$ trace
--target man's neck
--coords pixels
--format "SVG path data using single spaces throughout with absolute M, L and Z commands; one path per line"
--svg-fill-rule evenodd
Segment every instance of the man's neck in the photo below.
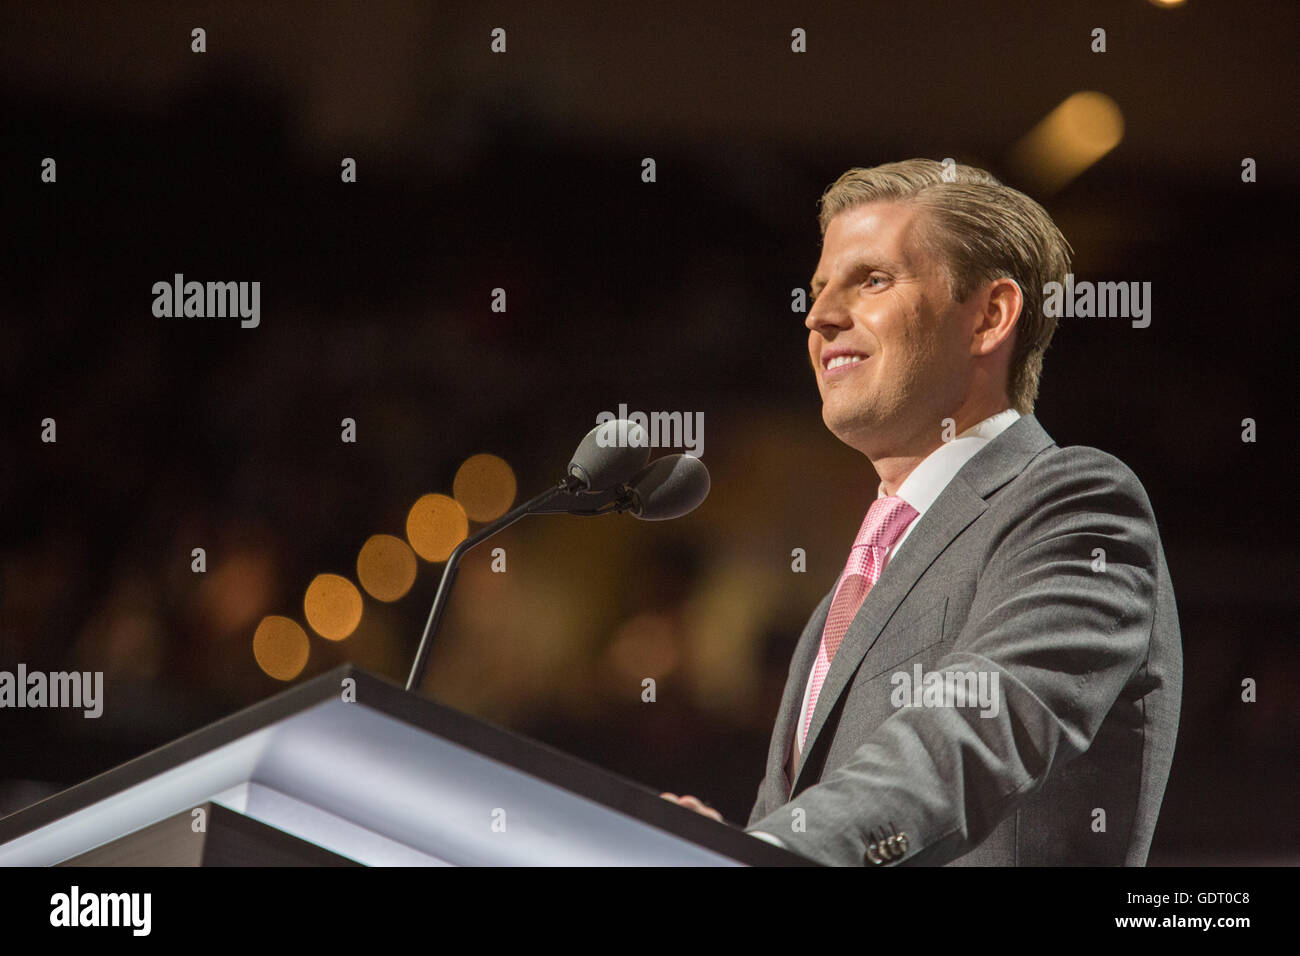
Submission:
M 881 458 L 871 458 L 872 465 L 880 479 L 881 488 L 885 495 L 894 495 L 914 469 L 931 454 L 945 443 L 942 431 L 928 429 L 916 437 L 905 451 L 887 453 Z M 970 428 L 1010 407 L 1010 402 L 1004 399 L 1000 402 L 985 403 L 977 409 L 967 410 L 947 416 L 955 422 L 950 433 L 954 437 L 961 434 Z
M 909 475 L 926 457 L 940 446 L 941 442 L 923 453 L 872 460 L 872 465 L 880 479 L 881 489 L 885 495 L 894 495 Z

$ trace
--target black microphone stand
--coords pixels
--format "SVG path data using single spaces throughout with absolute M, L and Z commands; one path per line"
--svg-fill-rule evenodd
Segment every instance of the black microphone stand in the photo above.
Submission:
M 562 513 L 581 515 L 599 515 L 624 511 L 631 507 L 625 484 L 605 492 L 577 494 L 583 482 L 575 477 L 570 477 L 536 497 L 518 506 L 462 541 L 453 551 L 447 560 L 405 689 L 409 691 L 416 689 L 420 683 L 430 650 L 433 636 L 437 631 L 451 592 L 460 560 L 468 550 L 529 514 Z

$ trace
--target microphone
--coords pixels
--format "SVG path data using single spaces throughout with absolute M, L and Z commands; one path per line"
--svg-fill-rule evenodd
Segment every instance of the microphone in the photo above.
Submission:
M 711 486 L 708 470 L 698 458 L 679 454 L 661 458 L 644 468 L 625 483 L 601 492 L 560 494 L 535 509 L 533 513 L 588 516 L 629 512 L 641 520 L 666 520 L 683 516 L 691 512 L 706 498 Z
M 598 493 L 622 484 L 635 475 L 645 466 L 650 456 L 649 442 L 644 428 L 638 424 L 627 420 L 611 420 L 595 427 L 586 435 L 576 450 L 566 470 L 568 475 L 579 483 L 575 490 Z
M 592 429 L 575 450 L 561 482 L 480 529 L 461 542 L 448 557 L 405 689 L 415 690 L 423 674 L 431 646 L 448 602 L 460 560 L 468 550 L 529 514 L 563 513 L 590 516 L 628 511 L 645 520 L 663 520 L 687 514 L 701 503 L 709 490 L 708 470 L 696 459 L 683 455 L 667 456 L 646 467 L 650 452 L 644 427 L 627 420 L 612 420 Z
M 707 469 L 697 457 L 681 454 L 659 458 L 631 479 L 626 495 L 627 510 L 639 519 L 652 521 L 674 519 L 690 513 L 704 501 L 710 491 L 710 477 Z

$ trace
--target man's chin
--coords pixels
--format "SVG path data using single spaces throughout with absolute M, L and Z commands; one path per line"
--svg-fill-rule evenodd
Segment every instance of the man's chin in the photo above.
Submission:
M 860 451 L 869 443 L 870 436 L 878 431 L 879 423 L 869 416 L 862 414 L 860 409 L 851 414 L 838 410 L 829 409 L 823 405 L 823 421 L 829 431 L 845 444 Z

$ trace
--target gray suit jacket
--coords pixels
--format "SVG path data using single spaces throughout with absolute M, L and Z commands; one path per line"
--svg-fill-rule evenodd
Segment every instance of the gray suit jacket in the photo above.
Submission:
M 824 679 L 795 781 L 786 772 L 795 720 L 833 594 L 825 596 L 797 642 L 749 829 L 770 833 L 796 852 L 824 863 L 846 865 L 885 862 L 974 865 L 1145 865 L 1172 759 L 1180 708 L 1182 652 L 1175 600 L 1153 512 L 1140 481 L 1119 459 L 1091 447 L 1058 447 L 1032 414 L 1010 425 L 963 466 L 893 556 L 852 622 Z M 981 681 L 997 708 L 961 698 Z M 959 678 L 946 695 L 926 672 L 948 672 Z

